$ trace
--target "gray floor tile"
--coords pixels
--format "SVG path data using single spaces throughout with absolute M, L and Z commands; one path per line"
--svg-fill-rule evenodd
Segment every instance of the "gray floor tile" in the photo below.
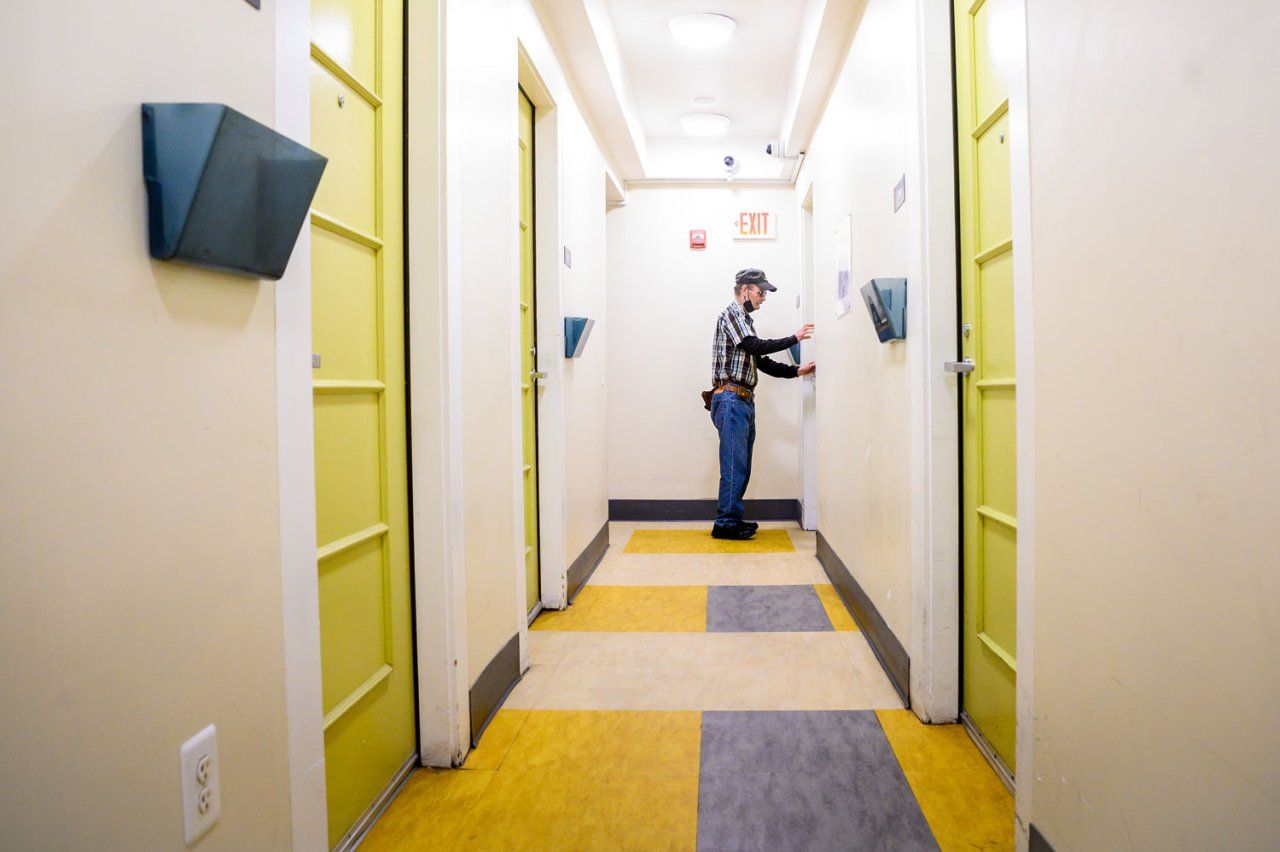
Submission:
M 751 586 L 713 586 L 708 589 L 707 632 L 789 632 L 832 631 L 833 627 L 812 585 Z
M 698 846 L 699 850 L 934 850 L 938 847 L 873 712 L 704 712 L 699 799 Z

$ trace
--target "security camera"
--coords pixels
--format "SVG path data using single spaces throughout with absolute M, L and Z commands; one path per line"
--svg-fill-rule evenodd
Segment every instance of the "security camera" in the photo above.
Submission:
M 779 159 L 785 159 L 785 144 L 783 139 L 775 139 L 767 143 L 765 147 L 765 155 Z
M 736 169 L 737 163 L 735 158 L 731 155 L 726 155 L 723 159 L 723 164 L 726 171 L 732 174 Z

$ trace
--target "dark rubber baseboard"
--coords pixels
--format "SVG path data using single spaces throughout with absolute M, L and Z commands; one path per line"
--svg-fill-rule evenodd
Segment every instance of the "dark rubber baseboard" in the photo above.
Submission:
M 616 521 L 713 521 L 717 515 L 716 500 L 610 499 L 609 504 L 609 520 Z M 744 501 L 745 519 L 756 521 L 798 521 L 801 516 L 800 500 L 794 499 L 761 499 Z
M 1052 845 L 1045 838 L 1036 825 L 1032 823 L 1029 828 L 1029 852 L 1054 852 Z
M 519 636 L 517 632 L 487 665 L 470 690 L 470 704 L 471 742 L 473 747 L 478 744 L 479 738 L 511 690 L 520 681 Z
M 590 577 L 603 558 L 609 546 L 609 526 L 607 520 L 598 533 L 571 565 L 567 572 L 567 601 L 571 602 Z
M 861 628 L 873 651 L 906 705 L 910 707 L 909 688 L 909 655 L 899 640 L 892 632 L 874 604 L 824 537 L 822 531 L 817 531 L 817 557 Z

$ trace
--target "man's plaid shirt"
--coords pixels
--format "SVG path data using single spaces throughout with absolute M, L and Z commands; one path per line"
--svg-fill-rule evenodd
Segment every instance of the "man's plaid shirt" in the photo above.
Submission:
M 756 386 L 758 378 L 754 357 L 738 346 L 745 338 L 757 336 L 752 319 L 737 301 L 729 304 L 720 314 L 717 322 L 713 346 L 713 388 L 729 381 L 752 389 Z

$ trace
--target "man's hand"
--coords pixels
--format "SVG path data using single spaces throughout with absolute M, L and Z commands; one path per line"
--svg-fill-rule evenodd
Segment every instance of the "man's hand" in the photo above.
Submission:
M 816 366 L 815 362 L 811 361 L 798 368 L 798 376 L 803 376 L 811 374 L 815 372 Z
M 799 340 L 806 340 L 811 337 L 814 329 L 814 323 L 805 323 L 800 329 L 795 332 L 794 336 Z

